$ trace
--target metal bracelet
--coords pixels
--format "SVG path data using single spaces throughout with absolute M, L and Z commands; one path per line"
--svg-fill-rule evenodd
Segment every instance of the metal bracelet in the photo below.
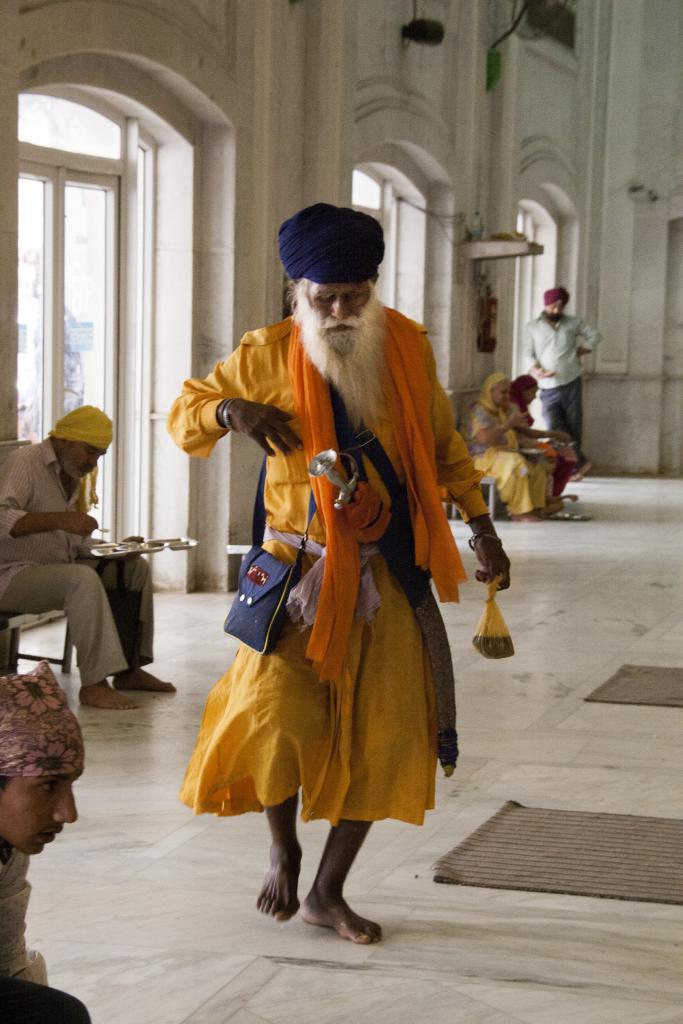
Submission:
M 216 418 L 219 425 L 226 429 L 232 429 L 229 418 L 229 412 L 230 404 L 235 400 L 234 396 L 233 398 L 223 400 L 216 409 Z

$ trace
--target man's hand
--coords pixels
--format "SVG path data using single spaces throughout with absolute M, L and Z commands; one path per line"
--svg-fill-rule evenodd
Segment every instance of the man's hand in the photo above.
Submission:
M 286 455 L 294 449 L 300 450 L 303 446 L 300 440 L 287 424 L 292 417 L 287 413 L 272 405 L 256 403 L 244 399 L 236 398 L 229 401 L 229 404 L 219 406 L 217 416 L 218 422 L 255 440 L 268 456 L 276 455 L 272 445 Z
M 546 370 L 538 366 L 534 371 L 536 377 L 540 379 L 544 379 L 551 378 L 556 376 L 556 372 L 552 371 Z
M 577 359 L 581 359 L 585 355 L 592 353 L 592 349 L 581 346 L 577 346 L 576 353 Z
M 59 525 L 55 525 L 54 529 L 59 529 L 63 531 L 85 537 L 89 536 L 93 531 L 98 529 L 98 523 L 95 518 L 83 512 L 70 511 L 54 514 L 59 518 Z
M 477 558 L 482 568 L 475 571 L 475 577 L 478 581 L 487 583 L 500 576 L 499 590 L 509 589 L 510 583 L 510 561 L 488 515 L 483 515 L 471 519 L 469 523 L 472 533 L 469 543 Z

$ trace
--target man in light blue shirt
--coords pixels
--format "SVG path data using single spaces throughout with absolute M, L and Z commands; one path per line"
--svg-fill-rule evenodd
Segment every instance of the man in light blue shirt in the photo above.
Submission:
M 564 287 L 556 287 L 544 292 L 544 309 L 540 316 L 526 325 L 522 346 L 522 356 L 525 367 L 538 379 L 544 418 L 549 429 L 567 431 L 575 441 L 578 459 L 577 470 L 572 479 L 581 480 L 592 466 L 581 449 L 582 427 L 582 373 L 581 358 L 594 350 L 603 337 L 598 331 L 581 319 L 565 315 L 563 311 L 569 299 L 569 294 Z

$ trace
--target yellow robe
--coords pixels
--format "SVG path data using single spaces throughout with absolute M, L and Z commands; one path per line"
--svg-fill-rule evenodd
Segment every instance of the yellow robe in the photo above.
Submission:
M 411 607 L 379 554 L 370 560 L 382 604 L 371 624 L 355 620 L 349 641 L 344 686 L 321 681 L 305 653 L 309 630 L 288 622 L 274 652 L 264 657 L 241 645 L 233 664 L 209 694 L 195 747 L 181 790 L 181 799 L 196 811 L 230 815 L 277 805 L 301 789 L 303 819 L 324 818 L 335 824 L 342 818 L 369 821 L 392 817 L 419 825 L 433 804 L 436 755 L 436 721 L 431 668 Z M 239 347 L 204 380 L 187 380 L 168 417 L 168 428 L 174 439 L 189 454 L 207 457 L 225 432 L 215 420 L 216 408 L 225 397 L 241 397 L 278 407 L 292 415 L 291 428 L 300 435 L 287 368 L 290 319 L 244 336 Z M 461 436 L 454 430 L 450 404 L 436 377 L 433 355 L 425 335 L 425 359 L 432 391 L 431 404 L 439 483 L 459 506 L 464 518 L 487 514 L 476 471 Z M 300 451 L 268 458 L 265 497 L 268 523 L 274 530 L 302 534 L 306 524 L 310 489 L 305 457 Z M 372 426 L 403 482 L 404 475 L 388 418 L 380 416 Z M 269 541 L 266 546 L 279 558 L 291 562 L 296 552 L 288 546 Z M 322 522 L 315 516 L 308 534 L 314 540 L 325 543 Z M 382 483 L 366 459 L 369 481 L 389 500 Z M 312 561 L 305 556 L 304 572 Z
M 480 453 L 473 456 L 474 465 L 483 475 L 495 477 L 499 495 L 511 515 L 523 515 L 545 506 L 549 464 L 545 458 L 530 459 L 517 450 L 519 446 L 515 430 L 508 430 L 506 437 L 507 450 L 501 446 L 490 446 Z M 494 419 L 493 414 L 477 402 L 472 409 L 469 419 L 469 433 L 472 440 L 480 430 L 490 429 Z

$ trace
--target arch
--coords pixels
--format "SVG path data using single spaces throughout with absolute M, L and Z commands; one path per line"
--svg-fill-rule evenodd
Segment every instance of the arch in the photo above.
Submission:
M 437 363 L 437 372 L 444 386 L 450 387 L 455 373 L 455 357 L 450 340 L 457 333 L 454 329 L 453 293 L 455 226 L 455 198 L 452 178 L 447 168 L 454 156 L 447 126 L 415 97 L 406 102 L 403 97 L 399 106 L 395 97 L 381 95 L 368 87 L 362 91 L 356 110 L 357 145 L 355 167 L 384 167 L 384 173 L 399 176 L 416 192 L 412 198 L 423 197 L 424 217 L 424 285 L 423 320 L 428 328 Z
M 204 545 L 200 554 L 155 565 L 155 585 L 163 589 L 193 589 L 195 572 L 219 583 L 224 579 L 224 545 L 228 532 L 228 482 L 193 464 L 174 447 L 165 430 L 165 417 L 183 377 L 207 371 L 224 353 L 224 337 L 230 333 L 233 317 L 235 210 L 235 135 L 230 117 L 211 96 L 200 89 L 201 74 L 191 81 L 174 68 L 171 56 L 167 67 L 141 53 L 129 53 L 136 35 L 126 23 L 126 44 L 120 52 L 93 52 L 93 33 L 88 33 L 88 51 L 67 53 L 53 52 L 64 46 L 58 39 L 47 58 L 21 69 L 20 88 L 58 94 L 103 109 L 115 110 L 122 119 L 138 118 L 155 142 L 158 191 L 156 204 L 153 291 L 155 325 L 151 339 L 149 434 L 151 496 L 148 526 L 151 535 L 175 536 L 193 532 L 193 519 L 202 503 L 222 510 L 225 521 L 216 524 L 215 544 Z M 130 408 L 123 401 L 118 404 L 118 416 L 124 425 Z M 113 49 L 113 26 L 107 26 L 106 49 Z M 227 77 L 222 67 L 217 79 Z
M 85 93 L 100 96 L 103 101 L 113 97 L 116 105 L 126 116 L 145 116 L 152 119 L 155 132 L 162 141 L 167 137 L 167 125 L 190 143 L 195 142 L 201 123 L 207 123 L 233 127 L 230 118 L 211 101 L 199 93 L 192 83 L 181 81 L 177 75 L 163 74 L 164 70 L 158 63 L 147 61 L 143 63 L 127 55 L 85 52 L 46 59 L 21 70 L 19 78 L 20 91 L 43 91 L 53 86 L 59 86 L 73 94 L 74 98 Z
M 522 141 L 518 190 L 518 207 L 522 230 L 532 239 L 544 245 L 544 254 L 530 259 L 517 261 L 515 282 L 513 353 L 513 366 L 517 372 L 526 372 L 527 367 L 520 365 L 519 350 L 525 324 L 542 310 L 542 292 L 556 284 L 563 284 L 570 293 L 572 304 L 576 299 L 578 271 L 579 237 L 577 206 L 577 170 L 573 161 L 550 137 L 541 134 L 527 137 Z
M 60 0 L 23 11 L 20 20 L 21 43 L 19 52 L 24 61 L 19 67 L 20 76 L 40 75 L 42 64 L 74 66 L 80 60 L 106 63 L 116 62 L 127 78 L 138 70 L 157 83 L 161 91 L 173 96 L 201 122 L 221 121 L 225 112 L 238 110 L 236 85 L 230 72 L 234 67 L 237 45 L 236 33 L 237 25 L 236 12 L 231 4 L 217 5 L 212 19 L 197 5 L 190 5 L 181 0 L 170 0 L 162 5 L 148 6 L 125 5 L 125 18 L 105 0 L 90 0 L 85 13 L 79 0 Z M 130 87 L 117 90 L 124 94 L 133 93 L 135 88 L 132 82 Z M 22 88 L 31 88 L 31 82 L 22 79 Z M 55 18 L 55 6 L 59 8 L 59 17 Z
M 426 241 L 426 199 L 410 178 L 393 165 L 382 162 L 367 162 L 356 166 L 354 173 L 359 172 L 372 179 L 378 186 L 379 200 L 378 205 L 365 211 L 379 219 L 384 230 L 385 253 L 378 284 L 378 294 L 384 304 L 398 309 L 406 315 L 419 322 L 424 320 L 425 245 Z
M 552 268 L 546 254 L 534 261 L 547 267 L 547 276 L 555 276 L 555 283 L 563 283 L 573 297 L 576 295 L 579 239 L 578 234 L 577 193 L 577 174 L 575 166 L 565 152 L 548 136 L 539 135 L 526 137 L 522 142 L 519 183 L 519 201 L 534 202 L 551 216 L 557 227 L 556 252 Z

